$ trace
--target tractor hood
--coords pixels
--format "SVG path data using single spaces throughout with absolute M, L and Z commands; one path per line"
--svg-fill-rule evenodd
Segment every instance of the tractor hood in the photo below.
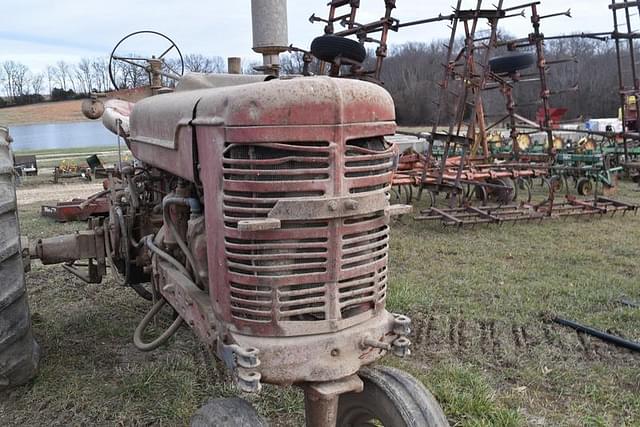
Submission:
M 135 106 L 132 112 L 130 123 L 131 132 L 130 139 L 132 143 L 146 143 L 176 149 L 179 145 L 178 137 L 180 128 L 187 126 L 195 119 L 194 124 L 230 127 L 274 126 L 311 126 L 395 121 L 394 103 L 386 90 L 374 84 L 356 80 L 325 77 L 306 77 L 290 79 L 274 79 L 269 81 L 213 88 L 182 90 L 141 100 Z

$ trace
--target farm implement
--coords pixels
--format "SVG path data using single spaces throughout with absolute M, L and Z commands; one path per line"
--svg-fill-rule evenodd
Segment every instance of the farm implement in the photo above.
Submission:
M 109 214 L 109 201 L 107 196 L 110 192 L 107 190 L 92 195 L 85 199 L 74 198 L 73 200 L 64 202 L 59 202 L 55 205 L 41 205 L 41 216 L 55 219 L 57 222 L 86 221 L 91 217 L 106 216 Z
M 581 216 L 595 216 L 600 217 L 608 214 L 613 215 L 617 213 L 625 214 L 629 212 L 637 213 L 638 205 L 629 204 L 604 197 L 597 197 L 593 199 L 579 199 L 573 196 L 566 196 L 565 201 L 558 203 L 548 203 L 537 205 L 523 203 L 519 204 L 493 205 L 475 207 L 470 205 L 454 208 L 430 208 L 422 210 L 413 219 L 420 221 L 440 221 L 443 226 L 454 226 L 458 227 L 471 226 L 478 224 L 502 224 L 512 222 L 538 222 L 551 219 L 557 219 Z

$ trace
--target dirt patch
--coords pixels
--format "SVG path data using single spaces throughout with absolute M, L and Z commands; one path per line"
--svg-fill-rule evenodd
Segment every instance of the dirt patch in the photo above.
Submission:
M 98 181 L 88 183 L 48 184 L 33 188 L 17 188 L 17 200 L 20 205 L 25 205 L 39 202 L 52 201 L 67 201 L 76 198 L 85 198 L 93 194 L 102 190 L 102 181 Z
M 71 100 L 73 101 L 51 102 L 30 105 L 4 108 L 0 109 L 0 123 L 8 126 L 17 125 L 41 123 L 71 122 L 88 120 L 82 115 L 81 108 L 82 100 Z

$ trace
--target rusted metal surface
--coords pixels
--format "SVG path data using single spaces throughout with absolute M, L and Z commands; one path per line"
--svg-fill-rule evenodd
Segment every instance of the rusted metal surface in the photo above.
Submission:
M 640 128 L 640 82 L 638 78 L 637 65 L 635 58 L 636 52 L 634 46 L 635 30 L 632 23 L 632 16 L 637 16 L 640 11 L 640 6 L 635 2 L 612 0 L 609 6 L 613 19 L 613 31 L 610 37 L 615 41 L 621 115 L 625 163 L 629 161 L 628 137 L 624 134 L 631 130 L 638 132 Z M 628 117 L 632 114 L 628 110 L 630 96 L 634 97 L 635 111 L 635 117 Z M 630 13 L 630 9 L 636 9 L 635 13 Z M 620 13 L 625 21 L 621 22 Z M 625 28 L 620 32 L 621 26 Z M 634 23 L 638 23 L 637 17 Z
M 104 196 L 103 192 L 85 199 L 76 199 L 66 202 L 59 202 L 55 205 L 45 205 L 41 206 L 41 216 L 52 218 L 59 222 L 81 221 L 85 221 L 92 216 L 106 216 L 109 212 L 109 202 L 108 198 Z
M 363 381 L 356 375 L 352 375 L 335 381 L 308 384 L 304 387 L 305 399 L 306 427 L 315 427 L 334 426 L 338 420 L 338 400 L 340 395 L 347 393 L 354 392 L 358 393 L 363 391 L 364 387 Z
M 40 242 L 33 251 L 47 262 L 64 262 L 89 258 L 87 279 L 92 281 L 91 264 L 108 263 L 123 283 L 133 284 L 151 279 L 154 297 L 166 300 L 200 339 L 228 365 L 242 390 L 256 391 L 262 382 L 281 384 L 312 384 L 321 391 L 389 353 L 402 357 L 408 354 L 408 318 L 387 313 L 389 217 L 409 212 L 409 206 L 389 206 L 386 194 L 390 189 L 397 149 L 383 139 L 395 132 L 394 105 L 387 91 L 375 85 L 359 81 L 319 77 L 177 92 L 140 101 L 133 107 L 127 144 L 143 166 L 122 166 L 109 179 L 109 218 L 91 224 L 92 231 Z M 150 343 L 135 342 L 148 351 L 163 341 L 169 330 Z M 255 354 L 255 363 L 239 363 L 240 355 Z

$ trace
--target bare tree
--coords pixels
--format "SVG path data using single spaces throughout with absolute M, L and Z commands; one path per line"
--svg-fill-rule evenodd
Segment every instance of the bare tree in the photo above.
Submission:
M 48 91 L 49 95 L 51 95 L 53 87 L 51 82 L 55 79 L 56 71 L 54 66 L 48 65 L 47 64 L 46 71 L 48 86 Z
M 63 60 L 56 62 L 55 74 L 54 75 L 57 81 L 60 85 L 62 90 L 67 90 L 68 83 L 70 82 L 70 66 Z
M 23 64 L 10 60 L 2 63 L 3 75 L 3 84 L 5 88 L 5 91 L 8 97 L 15 101 L 19 96 L 27 94 L 29 89 L 28 84 L 28 79 L 27 79 L 29 70 L 27 66 Z
M 218 56 L 208 57 L 201 54 L 189 54 L 184 57 L 185 68 L 191 72 L 212 73 L 222 73 L 225 69 L 225 64 L 223 58 Z M 172 60 L 169 65 L 174 69 L 174 72 L 178 72 L 177 63 Z
M 15 99 L 15 85 L 14 78 L 15 68 L 17 64 L 13 61 L 9 60 L 2 63 L 3 75 L 3 84 L 7 97 L 14 101 Z
M 14 78 L 15 92 L 15 96 L 20 96 L 28 94 L 29 90 L 30 90 L 28 76 L 29 72 L 29 68 L 25 65 L 21 63 L 16 63 L 14 70 Z
M 280 69 L 282 73 L 290 75 L 295 74 L 301 74 L 303 71 L 304 63 L 303 58 L 304 54 L 301 52 L 291 52 L 293 53 L 282 54 L 280 60 Z
M 92 77 L 91 60 L 87 58 L 82 58 L 78 63 L 75 68 L 75 75 L 78 87 L 79 92 L 87 94 L 91 92 L 93 84 Z
M 4 89 L 5 87 L 5 95 L 8 96 L 9 96 L 6 89 L 7 85 L 7 76 L 4 70 L 4 67 L 0 66 L 0 84 Z
M 43 84 L 44 80 L 44 76 L 42 73 L 38 73 L 34 75 L 33 74 L 30 80 L 32 90 L 34 95 L 38 95 L 41 94 Z
M 92 73 L 92 78 L 95 84 L 94 88 L 100 92 L 105 91 L 109 89 L 108 74 L 108 63 L 105 57 L 100 57 L 98 58 L 94 58 L 91 63 Z

